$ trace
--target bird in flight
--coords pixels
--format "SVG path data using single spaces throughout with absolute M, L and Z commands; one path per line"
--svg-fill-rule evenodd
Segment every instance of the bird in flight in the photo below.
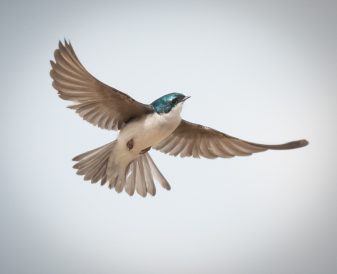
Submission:
M 122 92 L 99 81 L 86 70 L 77 57 L 70 42 L 64 41 L 64 45 L 61 41 L 54 53 L 55 61 L 51 61 L 51 68 L 50 74 L 53 81 L 52 85 L 58 92 L 60 98 L 74 102 L 68 107 L 76 111 L 83 119 L 100 128 L 120 131 L 117 139 L 107 144 L 74 157 L 73 160 L 77 162 L 74 166 L 78 175 L 84 175 L 84 180 L 89 180 L 93 183 L 101 182 L 101 185 L 108 184 L 109 188 L 114 188 L 118 193 L 124 190 L 131 196 L 136 192 L 144 197 L 148 194 L 154 196 L 156 192 L 154 181 L 159 182 L 165 189 L 170 190 L 170 185 L 151 158 L 149 152 L 152 148 L 171 155 L 185 157 L 226 158 L 236 156 L 244 156 L 268 150 L 282 150 L 299 148 L 309 144 L 304 139 L 276 145 L 257 144 L 239 139 L 205 126 L 189 122 L 181 118 L 180 114 L 184 103 L 190 97 L 179 93 L 169 93 L 157 99 L 150 104 L 144 104 L 139 102 Z

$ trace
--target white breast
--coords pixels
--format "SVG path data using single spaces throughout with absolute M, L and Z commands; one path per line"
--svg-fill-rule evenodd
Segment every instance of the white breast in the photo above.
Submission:
M 126 143 L 131 139 L 133 139 L 134 145 L 133 152 L 138 154 L 141 151 L 146 148 L 155 146 L 156 145 L 171 134 L 178 126 L 181 120 L 180 114 L 182 109 L 182 103 L 180 103 L 168 113 L 161 114 L 155 113 L 147 115 L 138 120 L 131 122 L 124 127 L 120 132 L 118 137 L 118 141 L 123 147 L 124 143 L 126 149 Z

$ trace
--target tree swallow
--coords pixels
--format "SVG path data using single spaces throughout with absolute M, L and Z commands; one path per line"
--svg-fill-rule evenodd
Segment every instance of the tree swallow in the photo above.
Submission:
M 70 42 L 59 42 L 59 48 L 54 51 L 55 62 L 51 61 L 52 68 L 50 74 L 53 81 L 52 85 L 58 92 L 60 98 L 75 102 L 69 108 L 73 109 L 85 120 L 98 127 L 110 130 L 120 130 L 117 139 L 107 144 L 74 157 L 73 160 L 77 162 L 74 167 L 79 175 L 84 175 L 84 180 L 89 180 L 93 183 L 100 181 L 102 185 L 106 183 L 118 192 L 125 190 L 129 195 L 133 195 L 135 191 L 144 197 L 148 194 L 155 195 L 156 191 L 154 180 L 158 181 L 165 189 L 169 190 L 171 186 L 156 166 L 149 154 L 151 148 L 176 156 L 197 158 L 204 157 L 209 158 L 242 156 L 271 149 L 280 150 L 300 148 L 308 144 L 307 140 L 299 140 L 277 145 L 269 145 L 253 143 L 236 138 L 208 127 L 196 124 L 183 120 L 180 115 L 184 102 L 190 97 L 179 93 L 169 93 L 148 104 L 140 103 L 124 93 L 99 81 L 86 70 L 77 57 Z

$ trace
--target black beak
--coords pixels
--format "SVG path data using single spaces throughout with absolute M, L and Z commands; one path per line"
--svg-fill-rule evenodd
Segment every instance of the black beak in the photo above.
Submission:
M 182 103 L 183 102 L 190 98 L 192 96 L 186 96 L 182 99 Z

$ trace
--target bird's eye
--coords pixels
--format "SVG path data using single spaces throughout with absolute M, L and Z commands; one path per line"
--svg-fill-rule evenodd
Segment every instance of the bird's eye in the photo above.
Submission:
M 178 98 L 176 98 L 172 100 L 172 102 L 174 105 L 177 104 L 178 100 Z

